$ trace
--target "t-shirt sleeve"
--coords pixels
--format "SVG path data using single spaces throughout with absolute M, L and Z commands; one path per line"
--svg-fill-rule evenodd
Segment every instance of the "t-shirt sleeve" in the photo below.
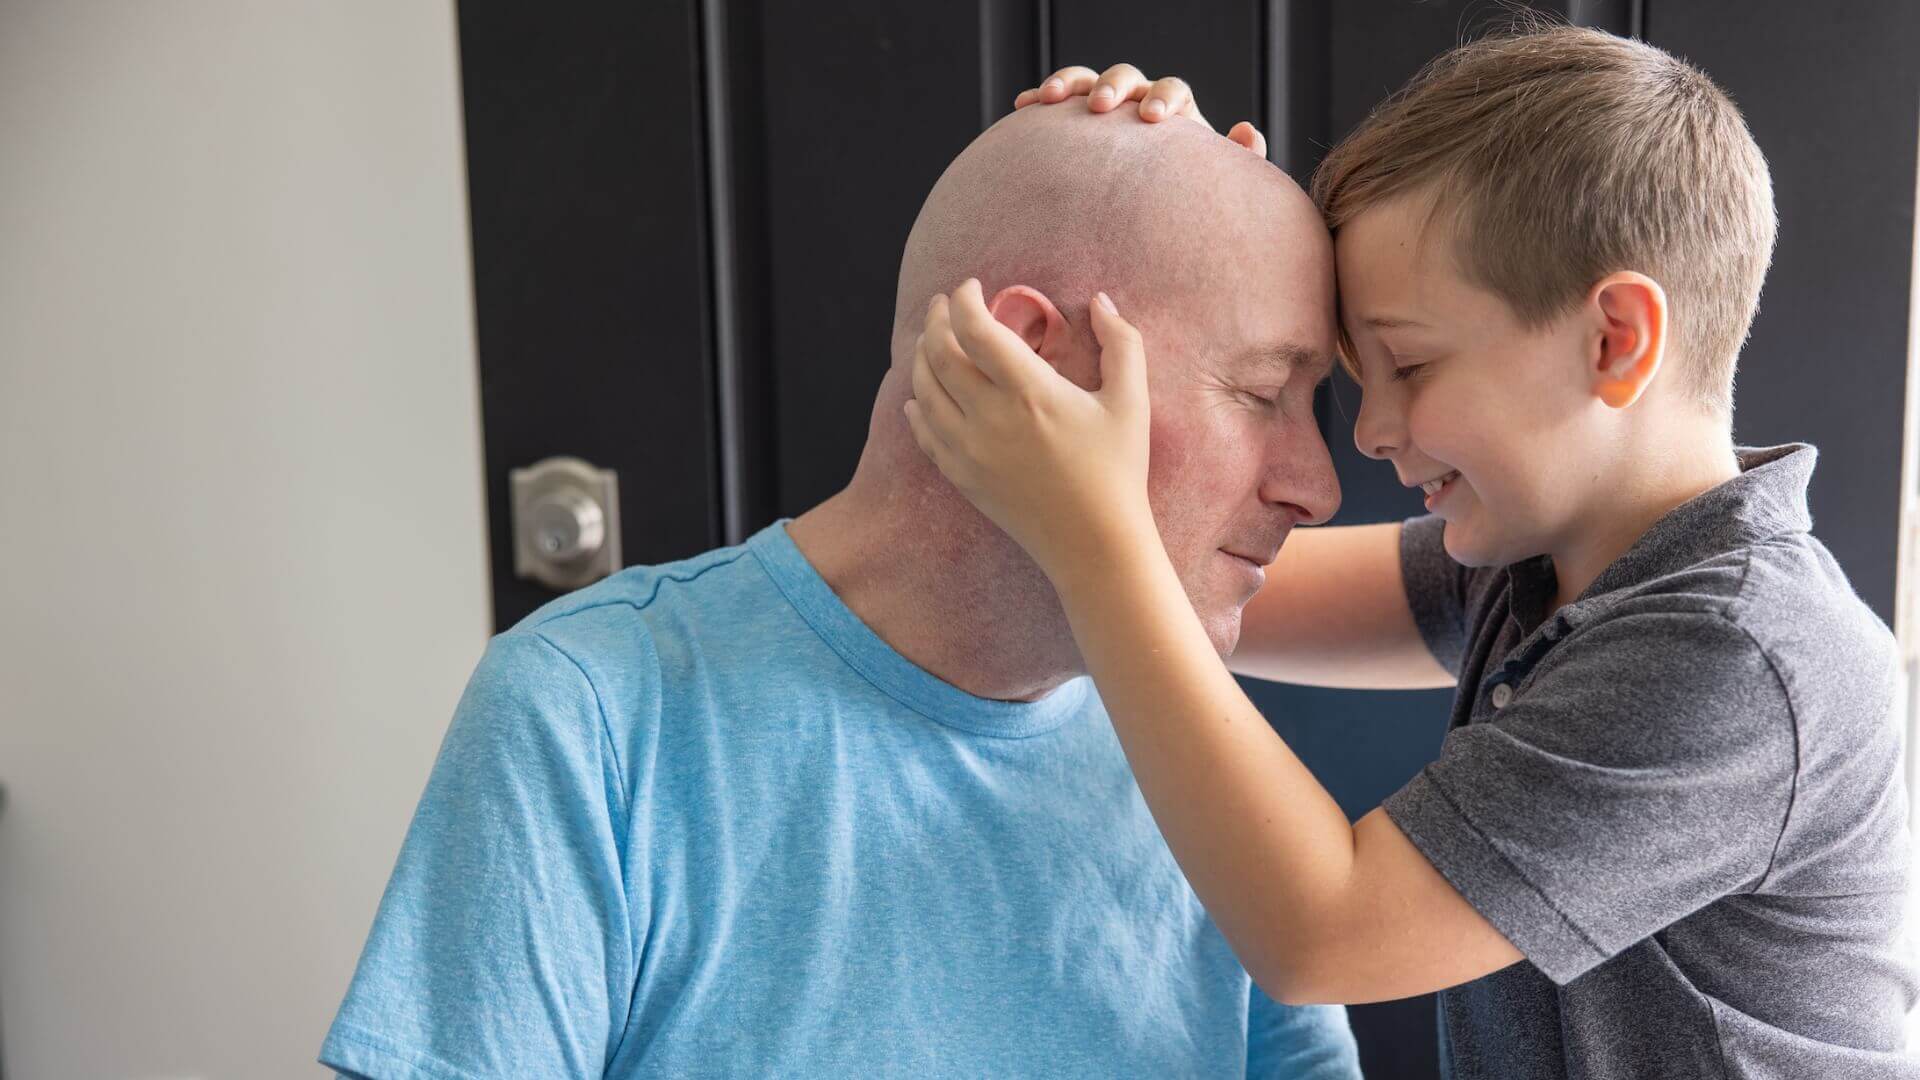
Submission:
M 1336 1005 L 1288 1006 L 1269 997 L 1255 984 L 1250 985 L 1247 1069 L 1248 1080 L 1361 1080 L 1357 1047 L 1344 1007 Z
M 1467 639 L 1468 602 L 1473 572 L 1455 561 L 1446 553 L 1443 542 L 1444 520 L 1430 515 L 1405 520 L 1400 535 L 1400 553 L 1403 583 L 1415 623 L 1429 649 L 1446 670 L 1458 676 L 1469 643 Z
M 513 630 L 493 640 L 461 699 L 403 844 L 350 989 L 321 1050 L 321 1062 L 348 1075 L 378 1078 L 600 1077 L 627 1015 L 637 953 L 622 870 L 625 803 L 620 776 L 593 686 L 578 665 L 537 630 Z
M 1738 625 L 1716 614 L 1655 612 L 1615 617 L 1576 632 L 1548 654 L 1497 713 L 1476 702 L 1476 722 L 1449 732 L 1438 758 L 1384 804 L 1391 819 L 1462 895 L 1548 977 L 1561 985 L 1722 896 L 1752 888 L 1769 869 L 1795 786 L 1795 728 L 1784 685 L 1764 653 Z M 1478 692 L 1489 696 L 1497 683 L 1489 679 Z

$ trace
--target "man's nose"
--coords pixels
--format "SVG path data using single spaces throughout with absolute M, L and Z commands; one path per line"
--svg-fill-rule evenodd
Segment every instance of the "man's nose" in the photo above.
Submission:
M 1304 431 L 1301 438 L 1278 440 L 1275 449 L 1277 460 L 1270 463 L 1267 482 L 1262 494 L 1266 501 L 1287 507 L 1297 525 L 1318 525 L 1330 520 L 1339 508 L 1342 496 L 1329 449 L 1316 424 Z
M 1404 423 L 1398 408 L 1383 399 L 1387 396 L 1382 390 L 1363 392 L 1354 430 L 1355 447 L 1364 455 L 1377 460 L 1387 460 L 1405 445 Z

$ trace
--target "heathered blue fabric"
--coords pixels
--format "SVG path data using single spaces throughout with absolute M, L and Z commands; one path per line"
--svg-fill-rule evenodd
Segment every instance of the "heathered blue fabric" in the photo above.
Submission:
M 838 600 L 777 524 L 740 546 L 670 565 L 634 568 L 547 606 L 492 642 L 455 715 L 322 1060 L 345 1073 L 381 1078 L 674 1077 L 1258 1077 L 1351 1080 L 1359 1073 L 1343 1009 L 1281 1007 L 1254 989 L 1174 864 L 1146 809 L 1091 683 L 1079 679 L 1030 705 L 976 699 L 918 669 L 873 634 Z

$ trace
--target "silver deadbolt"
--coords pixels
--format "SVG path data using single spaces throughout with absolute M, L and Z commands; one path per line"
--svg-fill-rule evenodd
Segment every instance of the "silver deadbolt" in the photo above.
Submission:
M 600 548 L 604 540 L 604 515 L 597 503 L 581 492 L 570 490 L 555 490 L 537 497 L 530 507 L 530 522 L 535 550 L 542 558 L 553 561 L 568 561 L 588 556 Z
M 616 474 L 573 457 L 554 457 L 510 472 L 516 574 L 561 590 L 577 588 L 617 571 L 621 567 Z

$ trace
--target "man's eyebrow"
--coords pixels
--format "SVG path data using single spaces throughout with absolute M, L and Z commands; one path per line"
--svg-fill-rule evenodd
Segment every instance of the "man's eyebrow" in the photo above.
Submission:
M 1319 375 L 1331 373 L 1332 357 L 1321 349 L 1305 345 L 1289 343 L 1257 348 L 1242 355 L 1239 362 L 1241 366 L 1248 368 L 1278 367 L 1290 372 L 1296 370 Z
M 1424 328 L 1428 325 L 1417 320 L 1383 316 L 1364 317 L 1361 321 L 1364 325 L 1384 329 L 1389 329 L 1405 327 L 1420 327 Z

